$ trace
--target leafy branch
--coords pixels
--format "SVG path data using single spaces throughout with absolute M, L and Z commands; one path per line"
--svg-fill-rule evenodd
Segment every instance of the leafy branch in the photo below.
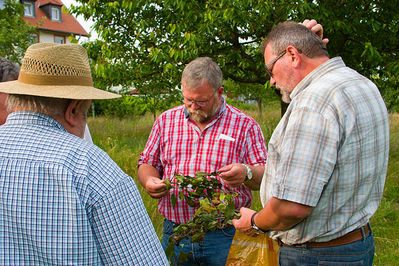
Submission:
M 179 243 L 184 239 L 190 239 L 190 243 L 199 243 L 204 240 L 206 232 L 225 228 L 232 225 L 232 219 L 240 217 L 235 210 L 234 198 L 237 193 L 222 185 L 220 181 L 214 177 L 218 174 L 215 172 L 209 174 L 204 172 L 196 172 L 194 177 L 175 174 L 175 183 L 167 179 L 165 182 L 168 190 L 175 186 L 179 191 L 178 196 L 180 200 L 185 200 L 190 207 L 198 208 L 195 213 L 193 219 L 184 224 L 181 224 L 173 229 L 172 234 L 168 240 L 168 246 L 165 252 L 171 262 L 178 259 L 181 263 L 187 260 L 189 254 L 181 251 L 177 259 L 174 251 L 176 246 L 180 245 L 184 245 Z M 171 198 L 173 207 L 175 207 L 177 199 L 176 195 L 172 193 Z

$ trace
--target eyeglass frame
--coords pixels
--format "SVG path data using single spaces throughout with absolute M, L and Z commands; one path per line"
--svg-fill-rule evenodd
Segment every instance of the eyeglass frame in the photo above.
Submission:
M 190 106 L 195 103 L 197 106 L 204 107 L 208 104 L 217 93 L 219 91 L 215 91 L 215 93 L 207 100 L 203 101 L 189 100 L 183 97 L 182 101 L 183 103 L 188 105 Z
M 265 66 L 266 73 L 268 74 L 271 79 L 273 76 L 273 75 L 272 71 L 275 63 L 286 54 L 286 50 L 284 50 L 281 52 Z M 271 68 L 271 69 L 268 68 L 272 67 Z
M 273 75 L 272 71 L 275 63 L 287 53 L 286 49 L 281 52 L 265 66 L 265 70 L 266 72 L 269 76 L 271 79 L 273 76 Z M 302 54 L 302 50 L 301 49 L 297 49 L 298 53 Z M 271 69 L 268 68 L 272 67 L 271 68 Z

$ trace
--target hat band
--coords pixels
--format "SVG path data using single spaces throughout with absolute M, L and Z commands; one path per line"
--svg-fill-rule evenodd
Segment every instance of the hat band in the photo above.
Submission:
M 54 76 L 46 75 L 32 74 L 21 71 L 17 80 L 23 83 L 34 85 L 47 85 L 58 86 L 56 85 L 65 86 L 75 85 L 84 86 L 93 86 L 92 78 L 90 77 L 74 76 Z

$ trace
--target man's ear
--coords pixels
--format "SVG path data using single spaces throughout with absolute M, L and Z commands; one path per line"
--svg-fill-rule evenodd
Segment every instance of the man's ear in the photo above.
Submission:
M 292 46 L 288 46 L 286 52 L 287 50 L 287 53 L 290 57 L 290 63 L 292 67 L 297 68 L 300 64 L 302 59 L 300 55 L 300 53 L 296 48 Z
M 71 100 L 67 107 L 67 108 L 64 115 L 65 121 L 72 127 L 78 126 L 81 121 L 82 117 L 82 116 L 81 112 L 79 108 L 82 103 L 82 100 Z
M 218 88 L 217 93 L 219 98 L 223 95 L 224 87 L 222 86 Z

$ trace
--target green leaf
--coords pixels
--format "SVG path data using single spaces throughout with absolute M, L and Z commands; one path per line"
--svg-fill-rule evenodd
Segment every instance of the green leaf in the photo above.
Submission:
M 176 196 L 173 192 L 171 195 L 171 200 L 172 206 L 174 209 L 177 201 L 177 200 Z

